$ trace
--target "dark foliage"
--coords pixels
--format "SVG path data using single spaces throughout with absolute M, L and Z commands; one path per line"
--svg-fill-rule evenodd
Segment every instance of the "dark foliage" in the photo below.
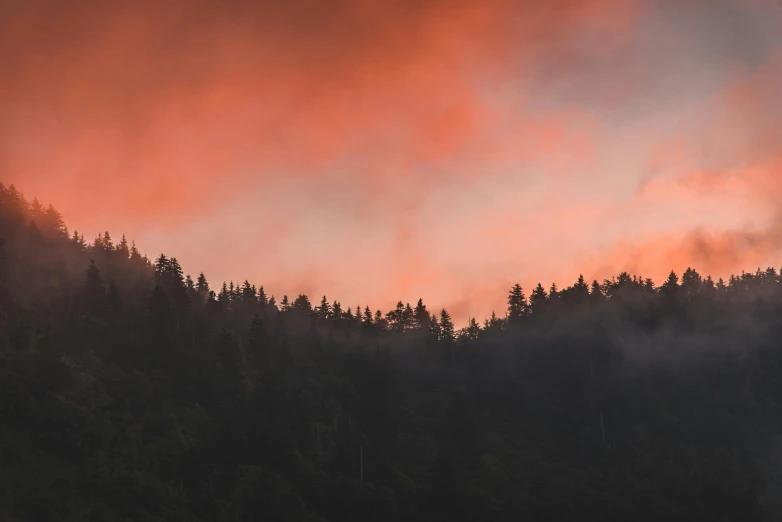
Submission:
M 456 330 L 446 309 L 435 315 L 419 300 L 416 306 L 401 302 L 388 313 L 349 308 L 323 297 L 314 308 L 308 296 L 277 300 L 249 282 L 224 284 L 216 295 L 202 273 L 193 281 L 174 258 L 161 255 L 152 263 L 123 238 L 116 246 L 107 232 L 88 245 L 78 232 L 69 235 L 56 209 L 28 202 L 13 188 L 0 185 L 0 511 L 3 520 L 199 521 L 309 520 L 438 521 L 518 520 L 779 521 L 782 402 L 782 281 L 774 268 L 715 282 L 691 269 L 656 288 L 652 281 L 625 274 L 590 285 L 581 277 L 568 289 L 534 287 L 528 301 L 520 285 L 509 290 L 507 318 L 492 317 Z

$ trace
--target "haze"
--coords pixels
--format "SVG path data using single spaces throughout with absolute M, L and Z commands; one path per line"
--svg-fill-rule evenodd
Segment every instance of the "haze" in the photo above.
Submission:
M 626 270 L 662 281 L 669 270 L 692 266 L 717 278 L 750 266 L 780 266 L 782 170 L 782 6 L 773 0 L 585 1 L 434 0 L 429 2 L 378 0 L 258 2 L 120 2 L 0 0 L 0 179 L 60 209 L 67 223 L 91 239 L 99 232 L 124 233 L 152 258 L 163 251 L 178 258 L 187 273 L 205 272 L 212 282 L 248 279 L 278 296 L 303 294 L 388 310 L 400 299 L 447 308 L 458 321 L 504 311 L 508 288 L 517 281 L 530 290 L 536 282 L 570 284 L 582 273 L 591 281 Z

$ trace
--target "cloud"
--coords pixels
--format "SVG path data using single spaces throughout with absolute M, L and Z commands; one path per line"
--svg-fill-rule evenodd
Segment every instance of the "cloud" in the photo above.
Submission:
M 601 0 L 533 2 L 486 0 L 283 2 L 111 2 L 4 1 L 0 10 L 0 75 L 11 80 L 0 83 L 0 162 L 3 180 L 58 206 L 73 227 L 129 233 L 146 250 L 176 254 L 188 271 L 205 271 L 210 280 L 248 278 L 278 294 L 304 292 L 382 308 L 421 296 L 432 307 L 451 306 L 458 320 L 503 309 L 506 287 L 518 280 L 528 288 L 539 280 L 569 285 L 582 270 L 584 258 L 595 275 L 635 266 L 651 273 L 670 263 L 703 262 L 720 270 L 772 255 L 774 196 L 778 191 L 779 105 L 773 98 L 780 81 L 778 62 L 766 55 L 774 43 L 765 31 L 764 3 L 738 9 L 726 1 L 688 2 L 681 18 L 662 2 Z M 725 60 L 709 49 L 728 50 Z
M 559 0 L 544 4 L 504 0 L 409 2 L 340 0 L 326 4 L 309 0 L 286 2 L 136 2 L 132 4 L 82 1 L 69 4 L 41 1 L 6 3 L 0 28 L 0 56 L 6 81 L 0 89 L 5 123 L 0 124 L 0 159 L 5 172 L 27 190 L 58 202 L 73 220 L 143 221 L 172 223 L 223 209 L 235 193 L 263 183 L 272 190 L 280 177 L 300 177 L 306 182 L 330 176 L 359 187 L 366 195 L 414 177 L 419 188 L 445 169 L 450 182 L 475 175 L 479 165 L 524 147 L 525 126 L 517 126 L 509 138 L 499 132 L 507 106 L 495 104 L 484 90 L 533 63 L 578 61 L 576 45 L 582 37 L 599 34 L 606 49 L 625 38 L 632 12 L 627 2 Z

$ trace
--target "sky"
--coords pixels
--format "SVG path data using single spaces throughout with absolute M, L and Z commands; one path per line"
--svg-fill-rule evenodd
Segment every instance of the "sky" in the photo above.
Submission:
M 68 225 L 90 238 L 107 229 L 116 239 L 124 233 L 150 257 L 173 254 L 194 277 L 202 270 L 215 288 L 224 280 L 249 281 L 278 296 L 305 293 L 315 302 L 324 294 L 346 306 L 388 310 L 398 301 L 424 301 L 432 309 L 447 308 L 458 322 L 504 313 L 508 288 L 517 281 L 529 292 L 536 283 L 570 285 L 579 275 L 600 280 L 625 270 L 661 281 L 672 268 L 679 273 L 689 266 L 714 278 L 782 263 L 782 0 L 482 0 L 182 1 L 0 0 L 0 180 L 61 210 Z

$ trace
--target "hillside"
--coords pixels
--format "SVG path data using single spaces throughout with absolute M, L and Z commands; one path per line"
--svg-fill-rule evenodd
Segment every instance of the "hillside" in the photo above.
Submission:
M 447 311 L 402 303 L 387 313 L 314 296 L 270 296 L 257 281 L 211 285 L 204 274 L 188 276 L 170 254 L 148 259 L 130 242 L 103 234 L 89 243 L 77 232 L 69 233 L 59 213 L 0 184 L 0 466 L 0 515 L 3 520 L 197 521 L 306 520 L 438 521 L 517 520 L 598 521 L 749 521 L 780 520 L 782 481 L 782 277 L 773 267 L 714 281 L 691 269 L 660 284 L 625 273 L 603 282 L 578 280 L 569 288 L 509 288 L 507 312 L 456 330 Z

